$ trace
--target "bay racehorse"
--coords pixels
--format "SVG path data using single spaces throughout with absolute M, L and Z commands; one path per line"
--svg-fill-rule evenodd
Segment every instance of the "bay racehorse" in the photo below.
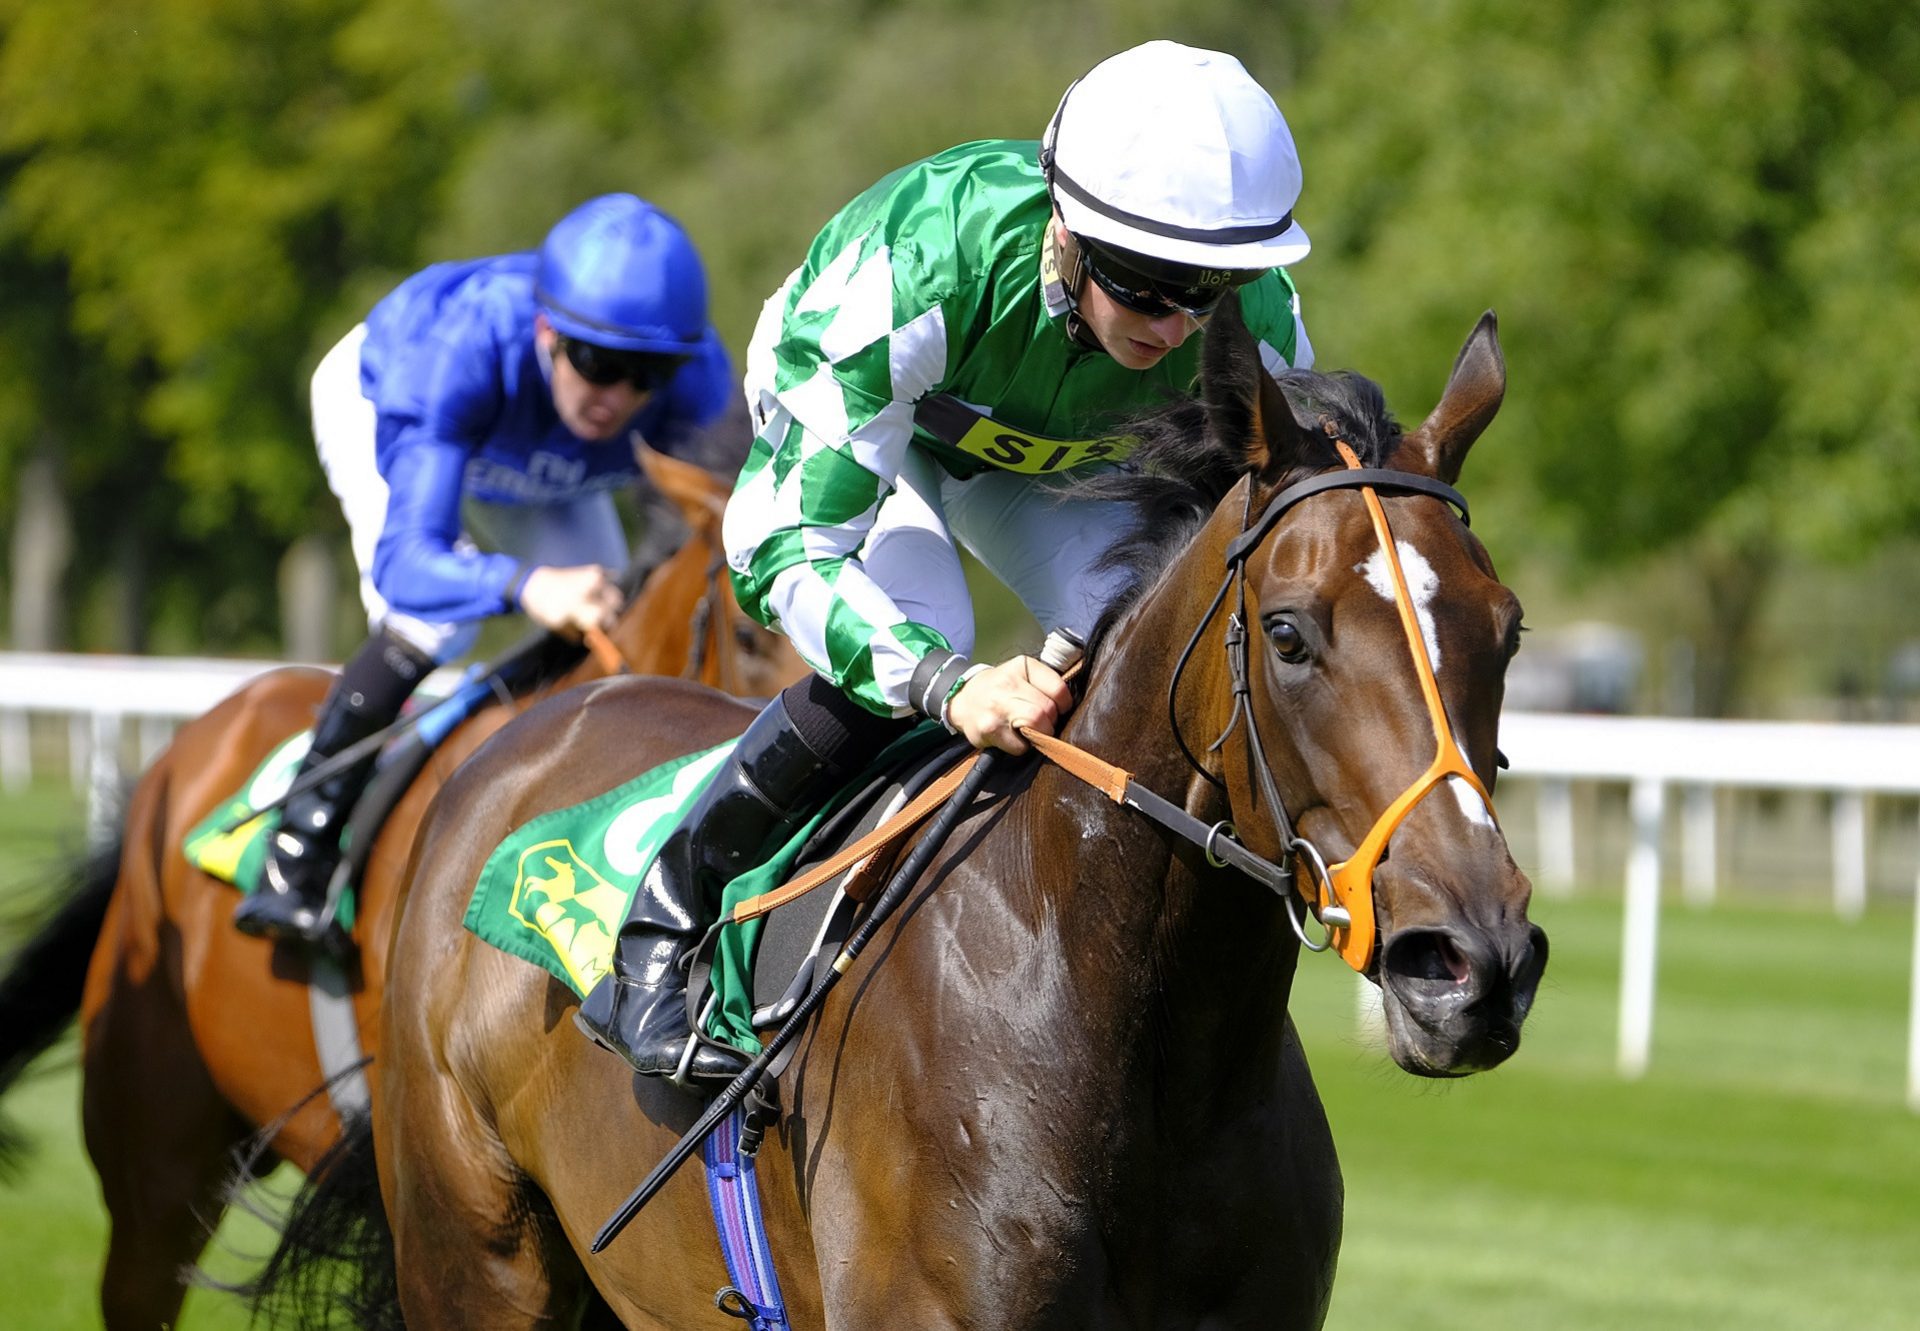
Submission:
M 240 933 L 230 925 L 237 892 L 190 865 L 180 850 L 186 833 L 237 790 L 274 747 L 310 722 L 332 676 L 318 669 L 286 668 L 262 675 L 183 728 L 139 780 L 131 795 L 116 854 L 97 857 L 91 879 L 22 954 L 0 987 L 0 1089 L 79 1012 L 82 1027 L 83 1117 L 87 1149 L 99 1177 L 112 1229 L 101 1290 L 105 1323 L 112 1329 L 171 1326 L 183 1297 L 182 1272 L 197 1259 L 217 1218 L 233 1156 L 262 1125 L 276 1124 L 262 1168 L 281 1157 L 308 1168 L 340 1131 L 327 1098 L 310 1095 L 322 1076 L 309 1016 L 308 965 L 299 953 Z M 726 482 L 699 466 L 648 452 L 642 454 L 650 481 L 680 510 L 691 535 L 644 578 L 609 636 L 633 671 L 674 675 L 685 670 L 753 696 L 775 692 L 805 669 L 783 640 L 749 623 L 733 605 L 717 551 Z M 524 697 L 478 711 L 446 738 L 392 809 L 366 862 L 358 899 L 357 965 L 347 972 L 364 1049 L 375 1052 L 393 908 L 416 828 L 433 797 L 460 762 L 529 701 Z M 568 668 L 536 687 L 544 695 L 604 674 L 604 662 L 561 651 Z
M 1302 937 L 1319 938 L 1294 905 L 1055 766 L 1031 760 L 976 807 L 825 1002 L 779 1081 L 784 1115 L 761 1149 L 759 1172 L 774 1259 L 797 1328 L 1287 1328 L 1319 1325 L 1330 1300 L 1344 1198 L 1332 1137 L 1287 1008 Z M 1340 950 L 1382 989 L 1390 1054 L 1408 1072 L 1442 1078 L 1493 1067 L 1513 1052 L 1546 960 L 1546 936 L 1526 918 L 1530 891 L 1491 812 L 1498 716 L 1521 609 L 1445 495 L 1504 394 L 1505 372 L 1490 314 L 1465 343 L 1441 402 L 1420 428 L 1402 433 L 1367 380 L 1301 372 L 1270 380 L 1229 297 L 1207 331 L 1200 405 L 1175 405 L 1136 427 L 1138 472 L 1100 483 L 1143 504 L 1141 534 L 1116 552 L 1135 584 L 1101 623 L 1065 738 L 1270 862 L 1293 858 Z M 594 1232 L 697 1115 L 695 1102 L 589 1045 L 570 1021 L 574 995 L 546 973 L 464 935 L 459 922 L 488 851 L 529 818 L 605 791 L 639 770 L 739 733 L 752 710 L 690 683 L 606 680 L 541 703 L 500 731 L 449 781 L 423 829 L 396 939 L 370 1125 L 320 1166 L 275 1258 L 284 1276 L 344 1212 L 326 1204 L 376 1167 L 395 1293 L 410 1328 L 529 1328 L 611 1317 L 634 1329 L 718 1327 L 713 1292 L 726 1282 L 701 1180 L 682 1170 L 603 1253 L 588 1255 Z

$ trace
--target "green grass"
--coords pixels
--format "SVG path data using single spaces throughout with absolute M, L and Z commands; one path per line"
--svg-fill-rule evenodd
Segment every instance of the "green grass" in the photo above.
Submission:
M 1346 1233 L 1330 1326 L 1341 1331 L 1416 1325 L 1427 1331 L 1767 1328 L 1868 1330 L 1913 1326 L 1920 1287 L 1920 1119 L 1903 1108 L 1911 907 L 1879 904 L 1859 925 L 1838 925 L 1823 903 L 1723 903 L 1704 913 L 1674 907 L 1662 915 L 1660 993 L 1651 1071 L 1632 1083 L 1613 1073 L 1621 915 L 1616 897 L 1537 900 L 1534 913 L 1553 937 L 1552 963 L 1521 1051 L 1508 1066 L 1470 1081 L 1432 1084 L 1397 1072 L 1357 1033 L 1354 979 L 1331 957 L 1304 958 L 1295 1009 L 1339 1143 L 1347 1189 Z M 22 1178 L 0 1189 L 0 1323 L 57 1329 L 97 1326 L 92 1302 L 105 1229 L 95 1184 L 78 1145 L 76 1085 L 68 1054 L 6 1098 L 5 1111 L 36 1134 L 42 1148 Z M 20 867 L 70 847 L 79 806 L 60 790 L 0 802 L 0 863 Z M 181 1323 L 192 1331 L 243 1325 L 229 1300 L 195 1291 Z M 257 1252 L 261 1235 L 230 1224 L 222 1239 Z
M 1477 1079 L 1435 1085 L 1402 1076 L 1354 1034 L 1354 980 L 1323 957 L 1306 967 L 1295 1006 L 1340 1149 L 1347 1187 L 1346 1236 L 1329 1327 L 1364 1328 L 1417 1321 L 1425 1331 L 1447 1328 L 1910 1328 L 1920 1301 L 1920 1121 L 1903 1107 L 1911 913 L 1904 907 L 1880 906 L 1858 925 L 1841 926 L 1819 905 L 1722 904 L 1706 912 L 1663 912 L 1659 998 L 1651 1070 L 1637 1083 L 1613 1075 L 1620 929 L 1619 901 L 1597 895 L 1535 903 L 1554 945 L 1547 978 L 1520 1052 L 1509 1065 Z

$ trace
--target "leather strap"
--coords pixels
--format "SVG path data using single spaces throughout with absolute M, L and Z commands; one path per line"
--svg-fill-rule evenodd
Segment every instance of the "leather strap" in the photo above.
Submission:
M 1085 783 L 1099 790 L 1115 803 L 1124 803 L 1129 785 L 1133 779 L 1132 774 L 1089 753 L 1060 738 L 1023 728 L 1021 733 L 1042 755 Z
M 910 832 L 942 805 L 959 786 L 981 755 L 976 752 L 963 759 L 930 785 L 897 814 L 820 865 L 774 889 L 737 903 L 726 918 L 733 923 L 742 923 L 765 914 L 801 896 L 864 861 L 884 859 L 883 852 L 894 851 Z
M 1243 562 L 1263 540 L 1280 518 L 1303 499 L 1327 490 L 1357 488 L 1366 486 L 1398 492 L 1425 494 L 1440 499 L 1456 509 L 1464 523 L 1471 524 L 1465 498 L 1454 488 L 1433 478 L 1387 469 L 1361 467 L 1343 441 L 1338 442 L 1349 462 L 1348 469 L 1317 474 L 1282 490 L 1272 498 L 1259 518 L 1251 522 L 1228 546 L 1225 558 L 1229 568 Z
M 618 647 L 604 630 L 597 628 L 587 628 L 583 635 L 584 641 L 602 670 L 609 675 L 633 674 L 631 667 Z

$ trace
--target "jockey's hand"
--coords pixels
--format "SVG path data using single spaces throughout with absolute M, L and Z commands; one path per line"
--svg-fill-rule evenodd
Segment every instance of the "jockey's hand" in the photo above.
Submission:
M 976 674 L 962 685 L 949 704 L 947 720 L 977 748 L 994 747 L 1016 754 L 1025 752 L 1030 745 L 1017 731 L 1024 726 L 1052 735 L 1059 720 L 1072 706 L 1072 696 L 1060 675 L 1035 657 L 1020 656 Z
M 623 596 L 609 569 L 596 564 L 570 567 L 538 566 L 528 574 L 520 593 L 520 606 L 532 621 L 545 629 L 577 638 L 589 629 L 608 629 L 622 608 Z

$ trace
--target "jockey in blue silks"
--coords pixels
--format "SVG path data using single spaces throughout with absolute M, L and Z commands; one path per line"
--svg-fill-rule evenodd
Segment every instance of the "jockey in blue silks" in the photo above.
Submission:
M 708 321 L 706 278 L 697 250 L 675 220 L 631 194 L 591 199 L 557 222 L 538 251 L 432 265 L 399 285 L 321 361 L 311 384 L 314 427 L 320 459 L 349 526 L 372 636 L 348 661 L 318 712 L 311 746 L 295 777 L 391 723 L 423 675 L 470 648 L 482 618 L 520 610 L 542 627 L 569 635 L 608 625 L 621 605 L 617 576 L 629 549 L 611 493 L 637 477 L 636 439 L 669 452 L 718 417 L 737 389 L 728 355 Z M 371 756 L 289 799 L 269 848 L 263 883 L 236 909 L 235 924 L 249 934 L 311 942 L 322 940 L 324 894 L 340 855 L 340 825 L 372 768 Z

